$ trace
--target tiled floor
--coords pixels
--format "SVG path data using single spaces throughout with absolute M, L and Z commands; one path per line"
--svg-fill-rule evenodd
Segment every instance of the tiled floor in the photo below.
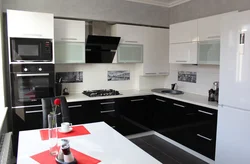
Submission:
M 151 136 L 142 137 L 134 139 L 131 139 L 132 142 L 152 156 L 164 164 L 207 164 L 207 163 L 188 153 L 177 147 L 158 137 L 154 135 L 149 135 Z

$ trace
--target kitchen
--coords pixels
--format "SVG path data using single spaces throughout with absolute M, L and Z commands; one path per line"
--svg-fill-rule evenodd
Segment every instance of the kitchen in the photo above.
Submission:
M 36 10 L 31 8 L 39 8 L 39 4 L 33 4 L 29 1 L 30 6 L 8 2 L 4 2 L 4 10 L 13 9 L 21 11 L 7 10 L 8 35 L 7 35 L 9 54 L 6 54 L 8 62 L 10 82 L 8 86 L 12 95 L 11 106 L 13 113 L 13 136 L 18 140 L 18 131 L 42 128 L 42 122 L 41 105 L 36 103 L 33 95 L 24 96 L 26 88 L 33 88 L 30 82 L 36 82 L 33 86 L 46 84 L 50 87 L 36 91 L 42 94 L 41 98 L 50 97 L 56 81 L 56 88 L 60 90 L 57 95 L 65 94 L 71 117 L 71 121 L 74 125 L 104 121 L 121 134 L 131 140 L 150 135 L 155 135 L 208 163 L 216 162 L 216 152 L 225 151 L 226 145 L 216 147 L 223 136 L 217 128 L 223 126 L 222 130 L 229 127 L 223 123 L 218 125 L 218 113 L 224 109 L 218 111 L 218 102 L 217 81 L 220 81 L 220 95 L 233 95 L 226 87 L 234 86 L 233 80 L 228 74 L 226 63 L 236 64 L 224 57 L 221 52 L 230 53 L 226 50 L 227 30 L 224 26 L 220 26 L 220 22 L 232 23 L 226 18 L 231 17 L 246 17 L 247 11 L 241 13 L 233 10 L 244 10 L 240 7 L 227 10 L 223 10 L 204 15 L 189 15 L 193 19 L 186 18 L 177 11 L 183 6 L 192 4 L 194 6 L 195 0 L 191 1 L 171 7 L 169 13 L 177 20 L 168 18 L 164 21 L 155 19 L 165 12 L 165 8 L 157 6 L 159 10 L 154 16 L 148 16 L 153 18 L 151 23 L 146 19 L 126 20 L 126 17 L 103 17 L 98 14 L 82 16 L 82 11 L 69 13 L 64 13 L 54 9 Z M 128 3 L 143 10 L 149 11 L 156 6 L 122 1 L 121 5 Z M 243 31 L 240 35 L 242 48 L 240 52 L 244 55 L 244 42 L 248 34 Z M 31 58 L 38 50 L 32 49 L 39 44 L 45 44 L 45 50 L 39 49 L 39 57 Z M 237 87 L 233 93 L 243 93 L 238 97 L 244 99 L 246 88 Z M 179 95 L 161 92 L 171 92 L 178 90 L 185 93 Z M 219 164 L 224 162 L 224 157 L 219 155 L 217 159 Z M 26 100 L 30 98 L 30 102 L 19 103 L 21 99 Z M 156 88 L 166 88 L 163 90 L 150 91 Z M 242 75 L 237 75 L 238 81 L 242 79 Z M 31 55 L 27 56 L 26 50 L 31 51 Z M 239 155 L 234 160 L 245 158 Z M 29 47 L 18 48 L 29 43 Z M 33 74 L 44 75 L 37 78 Z M 221 83 L 229 85 L 221 88 Z M 10 52 L 17 51 L 18 56 Z M 230 104 L 232 108 L 238 104 Z M 37 15 L 35 24 L 33 19 Z M 212 101 L 208 101 L 210 94 Z M 17 144 L 14 138 L 13 145 Z M 211 88 L 215 89 L 209 94 Z M 246 109 L 242 104 L 241 109 Z M 119 14 L 123 15 L 123 9 Z M 97 56 L 93 57 L 93 51 Z M 46 56 L 40 54 L 52 54 Z M 220 32 L 222 28 L 225 33 Z M 29 38 L 23 40 L 18 38 Z M 205 5 L 199 2 L 200 6 Z M 20 10 L 33 11 L 25 12 Z M 22 59 L 15 58 L 22 56 Z M 28 109 L 27 105 L 32 107 Z

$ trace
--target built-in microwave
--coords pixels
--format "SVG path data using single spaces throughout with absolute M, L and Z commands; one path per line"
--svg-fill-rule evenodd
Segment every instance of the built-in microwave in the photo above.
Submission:
M 25 38 L 10 38 L 10 44 L 11 58 L 11 62 L 51 62 L 53 59 L 53 51 L 52 40 L 50 39 L 43 39 Z

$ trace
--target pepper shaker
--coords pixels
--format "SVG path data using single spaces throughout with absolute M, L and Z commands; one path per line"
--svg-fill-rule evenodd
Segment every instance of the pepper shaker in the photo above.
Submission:
M 63 153 L 64 162 L 69 163 L 73 162 L 75 160 L 73 155 L 70 150 L 69 140 L 65 139 L 62 139 L 62 144 L 61 148 Z

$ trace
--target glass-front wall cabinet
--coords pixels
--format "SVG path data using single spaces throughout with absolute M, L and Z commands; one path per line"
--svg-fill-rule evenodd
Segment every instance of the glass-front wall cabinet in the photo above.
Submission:
M 120 44 L 117 51 L 118 59 L 118 63 L 143 63 L 143 45 L 131 44 Z
M 70 42 L 56 41 L 55 44 L 55 59 L 56 63 L 60 64 L 61 63 L 85 63 L 85 43 L 81 42 Z
M 199 43 L 198 64 L 216 65 L 219 65 L 220 63 L 220 40 L 211 40 L 207 41 L 202 41 Z

